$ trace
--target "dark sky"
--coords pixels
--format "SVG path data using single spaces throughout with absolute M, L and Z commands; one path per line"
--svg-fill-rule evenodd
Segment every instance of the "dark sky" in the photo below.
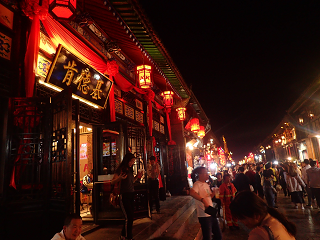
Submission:
M 303 91 L 320 74 L 320 1 L 231 1 L 223 0 L 217 1 L 139 0 L 151 23 L 188 85 L 192 85 L 192 89 L 209 118 L 214 133 L 220 138 L 225 135 L 229 148 L 234 154 L 234 158 L 238 160 L 248 154 L 257 145 L 266 138 L 279 123 L 284 116 L 286 111 L 300 95 Z

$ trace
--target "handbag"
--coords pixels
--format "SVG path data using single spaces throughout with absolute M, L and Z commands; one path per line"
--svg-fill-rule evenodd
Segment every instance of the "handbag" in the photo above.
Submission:
M 114 185 L 112 192 L 110 194 L 109 198 L 109 202 L 113 207 L 118 208 L 120 207 L 120 194 L 121 180 L 119 183 Z

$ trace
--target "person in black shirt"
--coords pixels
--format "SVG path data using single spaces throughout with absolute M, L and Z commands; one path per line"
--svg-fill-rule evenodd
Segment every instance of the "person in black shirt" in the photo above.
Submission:
M 263 186 L 262 188 L 261 181 L 261 177 L 263 177 L 262 174 L 263 170 L 264 169 L 259 166 L 256 167 L 255 182 L 255 188 L 256 192 L 259 196 L 260 197 L 263 199 L 264 197 Z
M 139 172 L 134 178 L 133 171 L 133 165 L 135 161 L 135 156 L 131 153 L 127 153 L 118 167 L 110 184 L 115 184 L 121 182 L 120 189 L 120 205 L 122 210 L 125 217 L 125 222 L 121 233 L 120 240 L 128 240 L 132 239 L 132 233 L 134 206 L 134 182 L 139 178 L 141 178 L 142 172 Z
M 233 183 L 237 190 L 237 192 L 248 190 L 250 191 L 250 181 L 248 177 L 244 173 L 244 167 L 240 166 L 242 167 L 239 167 L 239 174 L 237 174 Z

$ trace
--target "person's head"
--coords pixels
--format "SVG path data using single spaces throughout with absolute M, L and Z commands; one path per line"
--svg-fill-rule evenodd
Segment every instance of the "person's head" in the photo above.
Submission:
M 239 168 L 239 172 L 242 173 L 244 172 L 244 167 L 242 166 L 240 167 Z
M 223 177 L 224 184 L 225 183 L 230 183 L 230 175 L 229 174 L 225 174 Z
M 91 179 L 93 176 L 93 170 L 92 168 L 88 174 Z
M 302 161 L 303 166 L 306 166 L 310 164 L 310 163 L 309 159 L 304 159 L 303 163 Z
M 81 234 L 82 224 L 82 219 L 80 215 L 78 214 L 71 214 L 67 216 L 64 222 L 64 224 L 63 228 L 66 239 L 70 239 L 74 240 L 75 239 Z
M 291 177 L 293 177 L 297 176 L 297 173 L 295 168 L 295 164 L 291 164 L 290 166 L 289 164 L 288 173 Z
M 150 164 L 153 165 L 154 165 L 155 161 L 155 156 L 151 156 L 150 159 Z
M 266 203 L 259 197 L 254 193 L 250 191 L 243 191 L 238 193 L 230 205 L 230 209 L 233 216 L 237 217 L 241 222 L 249 228 L 254 228 L 260 225 L 262 220 L 266 217 L 268 213 L 273 217 L 277 219 L 287 230 L 293 237 L 296 233 L 296 229 L 295 225 L 287 220 L 285 216 L 277 211 L 276 209 L 268 207 Z
M 264 165 L 263 162 L 260 162 L 259 164 L 260 168 L 263 168 Z
M 311 167 L 315 167 L 316 165 L 316 161 L 315 161 L 311 159 L 310 164 Z
M 256 167 L 256 172 L 260 173 L 259 172 L 261 171 L 261 167 L 259 166 Z
M 197 181 L 198 180 L 202 182 L 204 182 L 208 180 L 209 179 L 209 175 L 206 168 L 204 167 L 199 167 L 195 168 L 192 172 L 191 176 L 193 183 Z
M 217 179 L 220 181 L 222 178 L 222 174 L 223 173 L 219 172 L 216 174 Z
M 122 161 L 118 167 L 116 171 L 118 173 L 120 173 L 122 171 L 126 172 L 129 168 L 132 172 L 133 170 L 133 165 L 135 161 L 135 158 L 134 154 L 133 154 L 129 152 L 130 153 L 127 153 L 124 157 Z
M 271 167 L 271 163 L 269 161 L 267 164 L 266 162 L 265 169 L 270 169 Z

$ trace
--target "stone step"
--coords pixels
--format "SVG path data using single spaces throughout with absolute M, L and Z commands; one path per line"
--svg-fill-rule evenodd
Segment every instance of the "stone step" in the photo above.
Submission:
M 171 199 L 172 202 L 167 202 L 165 206 L 161 208 L 161 214 L 155 214 L 152 216 L 152 220 L 143 219 L 135 221 L 133 231 L 134 239 L 145 240 L 150 239 L 161 236 L 177 219 L 179 219 L 182 214 L 189 209 L 190 206 L 194 205 L 194 201 L 192 197 L 188 196 L 182 199 L 180 197 L 176 199 Z
M 192 230 L 197 224 L 197 214 L 195 205 L 193 203 L 173 224 L 166 230 L 162 236 L 171 237 L 179 239 L 186 233 L 190 234 L 190 230 Z M 187 238 L 182 238 L 185 239 L 191 239 L 189 235 Z M 194 199 L 193 202 L 194 203 Z

